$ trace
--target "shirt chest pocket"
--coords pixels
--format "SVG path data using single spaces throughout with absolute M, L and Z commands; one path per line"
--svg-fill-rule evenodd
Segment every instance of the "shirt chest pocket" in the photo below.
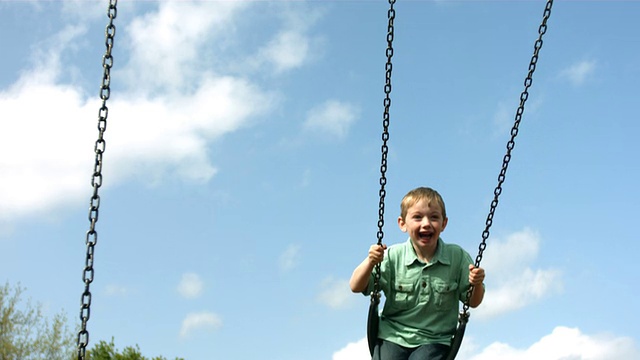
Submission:
M 437 310 L 442 310 L 444 311 L 459 307 L 458 306 L 458 283 L 454 282 L 447 282 L 440 280 L 435 280 L 432 284 L 433 289 L 434 301 L 435 306 Z
M 387 300 L 391 300 L 391 306 L 396 309 L 402 310 L 406 310 L 411 308 L 415 306 L 416 296 L 414 290 L 414 284 L 405 282 L 399 282 L 394 284 L 392 296 Z

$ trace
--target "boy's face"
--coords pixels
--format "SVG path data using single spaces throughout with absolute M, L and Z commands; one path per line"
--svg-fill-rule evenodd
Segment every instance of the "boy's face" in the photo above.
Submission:
M 441 233 L 446 227 L 448 219 L 444 217 L 441 207 L 434 202 L 423 199 L 417 202 L 412 206 L 408 208 L 405 219 L 398 217 L 398 223 L 400 228 L 403 232 L 407 232 L 416 250 L 421 252 L 424 255 L 433 255 L 436 249 L 438 239 Z

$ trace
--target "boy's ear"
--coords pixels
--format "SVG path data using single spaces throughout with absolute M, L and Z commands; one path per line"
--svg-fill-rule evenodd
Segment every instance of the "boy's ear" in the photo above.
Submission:
M 402 232 L 406 232 L 407 231 L 406 227 L 406 223 L 405 222 L 400 215 L 398 218 L 398 225 L 400 229 Z
M 444 231 L 448 223 L 448 219 L 446 216 L 443 221 L 442 230 L 440 231 Z

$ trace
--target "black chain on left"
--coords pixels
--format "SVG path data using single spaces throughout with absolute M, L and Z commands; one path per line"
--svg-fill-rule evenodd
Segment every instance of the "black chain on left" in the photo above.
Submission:
M 100 201 L 98 191 L 102 184 L 102 159 L 106 144 L 104 138 L 107 124 L 108 110 L 106 103 L 110 96 L 110 73 L 113 62 L 112 51 L 116 29 L 113 22 L 117 14 L 117 0 L 110 0 L 107 13 L 109 18 L 109 22 L 105 30 L 105 42 L 106 50 L 102 62 L 104 72 L 100 89 L 100 96 L 102 103 L 99 112 L 98 128 L 99 132 L 94 148 L 95 154 L 95 161 L 91 184 L 93 188 L 93 193 L 90 199 L 89 215 L 90 227 L 86 234 L 86 243 L 87 247 L 85 265 L 83 273 L 84 291 L 81 297 L 81 307 L 80 311 L 81 329 L 78 334 L 77 347 L 79 360 L 84 360 L 86 356 L 86 348 L 89 342 L 89 333 L 87 329 L 87 324 L 90 317 L 91 294 L 90 287 L 94 277 L 94 249 L 98 239 L 98 234 L 95 227 L 98 220 Z
M 532 84 L 533 80 L 533 76 L 537 63 L 540 50 L 543 44 L 542 36 L 547 32 L 547 22 L 551 14 L 551 10 L 553 5 L 553 0 L 548 0 L 544 10 L 542 22 L 538 30 L 539 35 L 534 44 L 534 51 L 529 66 L 527 75 L 524 84 L 525 87 L 520 96 L 520 103 L 517 109 L 513 126 L 511 130 L 511 135 L 510 139 L 507 143 L 507 151 L 503 158 L 502 167 L 498 177 L 498 183 L 494 191 L 494 198 L 491 203 L 490 210 L 485 223 L 486 227 L 482 234 L 482 240 L 479 246 L 478 254 L 475 260 L 475 267 L 479 267 L 483 256 L 483 253 L 486 248 L 486 242 L 489 237 L 493 219 L 499 201 L 499 197 L 502 192 L 502 186 L 505 180 L 507 171 L 511 157 L 511 153 L 515 146 L 515 139 L 518 133 L 521 120 L 524 112 L 525 104 L 529 95 L 528 91 Z M 466 298 L 461 315 L 461 321 L 466 321 L 468 318 L 469 301 L 473 290 L 472 286 L 467 293 Z
M 389 0 L 390 7 L 388 11 L 387 47 L 386 52 L 387 61 L 385 67 L 385 84 L 384 89 L 385 97 L 383 102 L 384 106 L 382 139 L 383 143 L 381 147 L 380 185 L 379 196 L 379 215 L 377 237 L 377 244 L 382 246 L 384 234 L 383 230 L 384 224 L 384 217 L 386 190 L 385 191 L 387 164 L 390 117 L 391 96 L 390 98 L 392 87 L 391 83 L 392 69 L 394 30 L 395 11 L 394 6 L 396 0 Z M 376 264 L 374 276 L 374 289 L 371 295 L 371 301 L 377 304 L 380 299 L 380 288 L 379 284 L 380 276 L 380 264 Z

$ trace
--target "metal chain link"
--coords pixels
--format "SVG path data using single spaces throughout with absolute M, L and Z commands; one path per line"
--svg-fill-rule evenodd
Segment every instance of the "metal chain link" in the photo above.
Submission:
M 391 98 L 390 96 L 392 88 L 391 84 L 393 48 L 395 11 L 394 6 L 396 0 L 389 0 L 390 7 L 388 11 L 387 47 L 386 52 L 387 61 L 385 67 L 385 84 L 384 89 L 385 97 L 383 103 L 384 107 L 383 120 L 383 128 L 382 137 L 383 143 L 381 149 L 380 183 L 379 198 L 379 215 L 377 237 L 377 244 L 382 246 L 384 234 L 383 230 L 384 224 L 384 217 L 386 190 L 385 191 L 387 166 L 389 131 L 390 117 L 389 112 L 391 104 Z M 380 264 L 376 264 L 374 276 L 374 289 L 371 295 L 371 301 L 377 304 L 380 298 L 379 292 L 380 268 Z
M 486 227 L 482 234 L 482 240 L 479 246 L 478 254 L 475 260 L 475 267 L 479 267 L 483 257 L 483 253 L 486 248 L 486 242 L 489 237 L 490 231 L 497 206 L 499 201 L 499 197 L 502 192 L 502 186 L 505 180 L 507 171 L 511 157 L 511 153 L 515 146 L 515 139 L 518 133 L 521 120 L 524 112 L 525 104 L 529 95 L 528 91 L 532 84 L 533 80 L 533 76 L 538 60 L 539 52 L 543 44 L 542 36 L 547 32 L 547 22 L 551 14 L 553 0 L 548 0 L 544 10 L 542 22 L 538 30 L 539 35 L 534 44 L 534 51 L 529 66 L 527 75 L 524 84 L 524 89 L 520 96 L 520 103 L 516 112 L 514 124 L 511 130 L 511 135 L 510 139 L 507 143 L 507 151 L 503 158 L 502 167 L 498 177 L 498 183 L 494 191 L 494 197 L 490 206 L 490 210 L 485 223 Z M 472 286 L 467 293 L 463 308 L 461 315 L 461 321 L 467 321 L 468 317 L 469 301 L 473 290 Z
M 102 104 L 99 110 L 98 130 L 99 134 L 94 146 L 95 160 L 91 184 L 93 188 L 93 193 L 90 199 L 89 215 L 90 227 L 86 234 L 86 243 L 87 247 L 85 265 L 83 272 L 83 280 L 85 287 L 81 297 L 81 307 L 80 311 L 81 329 L 78 334 L 77 347 L 79 360 L 84 360 L 86 355 L 86 348 L 89 342 L 89 333 L 87 329 L 87 324 L 90 317 L 91 294 L 90 287 L 94 277 L 94 249 L 98 239 L 98 234 L 95 228 L 98 219 L 100 203 L 100 198 L 98 191 L 102 184 L 102 159 L 106 144 L 104 138 L 107 124 L 108 110 L 106 103 L 110 96 L 110 72 L 113 62 L 112 51 L 116 29 L 113 22 L 117 14 L 117 0 L 110 0 L 108 10 L 109 22 L 105 30 L 105 42 L 106 50 L 102 60 L 103 71 L 102 83 L 100 89 L 100 96 Z

